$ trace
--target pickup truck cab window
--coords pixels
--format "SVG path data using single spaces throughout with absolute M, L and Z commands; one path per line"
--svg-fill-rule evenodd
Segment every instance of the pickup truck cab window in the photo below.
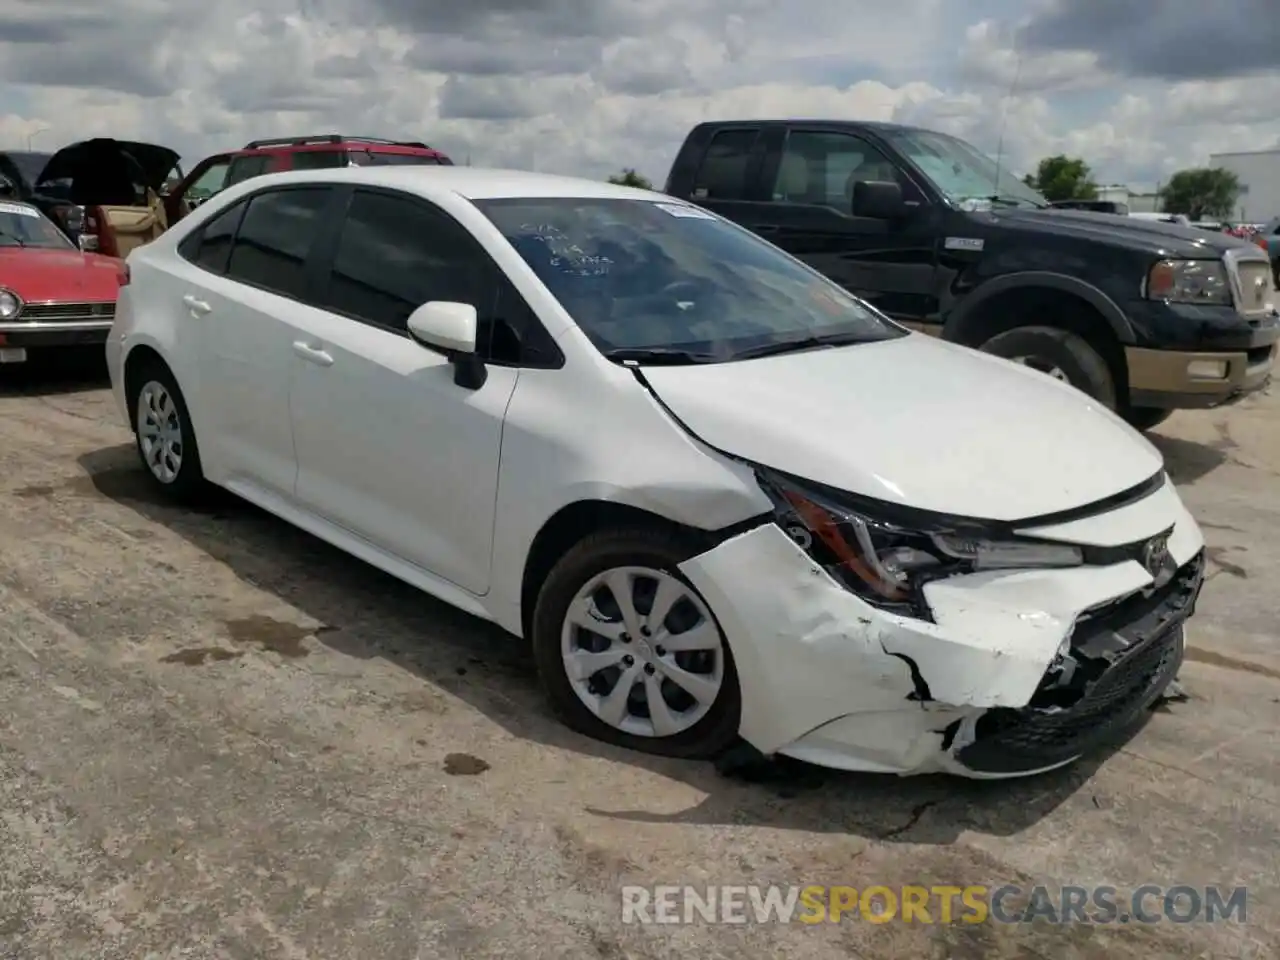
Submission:
M 694 192 L 699 198 L 729 200 L 742 200 L 747 198 L 749 188 L 748 171 L 751 152 L 759 132 L 756 128 L 723 129 L 715 134 L 708 146 L 695 179 Z
M 854 182 L 862 181 L 896 182 L 903 187 L 905 198 L 919 202 L 923 197 L 884 152 L 863 138 L 839 132 L 795 130 L 788 133 L 771 193 L 774 201 L 827 205 L 846 214 L 851 208 Z

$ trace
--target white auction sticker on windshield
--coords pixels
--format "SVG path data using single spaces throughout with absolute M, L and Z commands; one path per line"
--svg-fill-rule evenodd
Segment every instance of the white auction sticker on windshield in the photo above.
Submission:
M 710 220 L 715 219 L 712 215 L 701 209 L 691 205 L 679 204 L 659 203 L 654 205 L 673 216 L 678 217 Z
M 8 202 L 0 201 L 0 214 L 11 214 L 31 217 L 36 218 L 40 216 L 39 212 L 33 208 L 24 205 Z

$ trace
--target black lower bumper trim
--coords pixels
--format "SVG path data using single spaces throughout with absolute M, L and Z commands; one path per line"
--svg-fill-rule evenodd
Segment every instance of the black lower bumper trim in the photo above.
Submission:
M 69 347 L 105 344 L 110 331 L 106 328 L 85 330 L 45 328 L 38 331 L 6 332 L 0 341 L 0 347 L 9 348 L 41 349 L 55 347 Z
M 1192 614 L 1204 578 L 1203 552 L 1177 572 L 1171 582 L 1151 596 L 1130 598 L 1078 625 L 1072 637 L 1073 654 L 1089 678 L 1073 703 L 1063 703 L 1064 691 L 1048 679 L 1029 706 L 1018 709 L 997 708 L 989 711 L 977 721 L 974 741 L 957 751 L 956 758 L 974 772 L 1007 775 L 1029 773 L 1067 763 L 1095 750 L 1125 738 L 1178 674 L 1184 658 L 1184 622 Z M 1086 647 L 1124 648 L 1108 659 L 1084 653 Z M 1098 644 L 1102 634 L 1111 634 L 1117 642 Z

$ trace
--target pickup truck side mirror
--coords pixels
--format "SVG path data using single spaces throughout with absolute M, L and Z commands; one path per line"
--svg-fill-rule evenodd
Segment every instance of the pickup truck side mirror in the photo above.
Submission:
M 904 215 L 907 209 L 900 183 L 889 181 L 857 181 L 853 187 L 851 214 L 856 217 L 886 220 L 896 219 Z
M 407 325 L 411 337 L 421 345 L 444 355 L 455 367 L 454 383 L 470 390 L 479 389 L 487 380 L 487 370 L 477 351 L 478 319 L 476 308 L 471 304 L 442 301 L 430 301 L 416 308 L 408 318 Z

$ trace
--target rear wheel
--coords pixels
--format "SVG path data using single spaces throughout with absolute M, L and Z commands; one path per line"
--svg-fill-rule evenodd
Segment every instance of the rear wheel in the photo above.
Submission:
M 168 496 L 179 502 L 190 504 L 198 501 L 207 490 L 196 439 L 184 398 L 170 370 L 160 362 L 153 362 L 131 378 L 129 400 L 138 454 L 152 482 Z
M 1095 348 L 1081 336 L 1063 329 L 1039 326 L 1027 326 L 1013 329 L 997 335 L 982 345 L 981 350 L 1028 366 L 1056 379 L 1070 384 L 1112 409 L 1116 408 L 1116 394 L 1114 380 L 1107 362 Z
M 568 726 L 595 739 L 654 754 L 687 758 L 713 758 L 736 742 L 741 706 L 736 670 L 723 632 L 704 599 L 677 569 L 692 553 L 674 534 L 641 528 L 606 530 L 589 536 L 560 558 L 540 590 L 534 614 L 531 639 L 541 679 L 553 709 Z

